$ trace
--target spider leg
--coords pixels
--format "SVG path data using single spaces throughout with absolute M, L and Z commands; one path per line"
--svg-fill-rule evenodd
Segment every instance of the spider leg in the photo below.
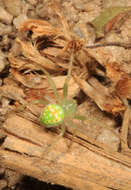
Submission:
M 36 158 L 36 159 L 32 161 L 32 165 L 36 165 L 38 167 L 42 170 L 40 166 L 37 164 L 43 159 L 44 155 L 47 155 L 51 150 L 63 136 L 66 130 L 66 125 L 63 123 L 61 126 L 61 132 L 60 133 L 56 138 L 49 146 L 45 148 L 44 149 L 40 157 L 41 158 Z M 56 161 L 59 156 L 58 155 L 55 159 L 54 157 L 52 161 L 55 162 L 56 162 Z M 42 146 L 44 147 L 44 145 Z
M 46 105 L 47 103 L 47 101 L 41 100 L 35 100 L 28 102 L 24 100 L 21 105 L 19 105 L 16 109 L 16 111 L 23 111 L 26 107 L 30 109 L 29 107 L 33 104 L 41 104 Z
M 61 131 L 59 135 L 57 136 L 55 141 L 57 142 L 61 137 L 63 137 L 64 134 L 66 130 L 66 125 L 63 123 L 61 126 Z
M 77 128 L 72 120 L 73 119 L 69 119 L 67 120 L 65 125 L 68 127 L 72 127 L 73 131 L 72 133 L 74 137 L 76 133 L 76 130 Z
M 82 124 L 74 123 L 75 122 L 71 119 L 68 119 L 66 122 L 66 127 L 71 127 L 73 129 L 72 132 L 72 139 L 74 139 L 77 135 L 77 127 L 78 129 L 81 125 Z M 86 121 L 86 117 L 85 117 L 81 115 L 77 115 L 73 118 L 76 119 L 77 119 L 83 122 L 85 119 Z M 72 144 L 72 143 L 71 142 L 71 144 Z
M 70 79 L 72 69 L 73 61 L 73 53 L 71 53 L 70 61 L 69 66 L 69 67 L 66 80 L 65 81 L 63 89 L 63 96 L 65 100 L 68 94 L 68 83 Z
M 83 121 L 87 119 L 86 117 L 82 115 L 76 114 L 74 117 L 75 119 Z
M 35 104 L 33 105 L 38 104 L 47 105 L 48 102 L 42 99 L 36 99 L 38 100 L 33 100 L 29 102 L 24 101 L 23 105 L 19 106 L 21 107 L 21 106 L 25 108 L 25 107 L 30 108 L 28 107 L 32 105 Z
M 40 158 L 36 159 L 32 162 L 33 165 L 39 163 L 40 159 L 41 161 L 42 159 L 44 156 L 45 154 L 46 156 L 57 143 L 61 138 L 61 136 L 62 138 L 66 130 L 66 125 L 63 123 L 61 126 L 61 132 L 60 133 L 56 138 L 49 146 L 44 149 L 42 153 Z
M 76 136 L 77 128 L 75 123 L 70 119 L 68 119 L 66 123 L 67 128 L 68 127 L 71 127 L 73 129 L 72 134 L 72 138 L 68 146 L 69 150 L 72 145 L 73 141 L 73 140 Z
M 59 104 L 60 101 L 59 94 L 58 92 L 55 84 L 51 77 L 52 76 L 48 73 L 50 72 L 45 71 L 47 70 L 43 68 L 44 67 L 38 66 L 39 69 L 43 71 L 47 78 L 51 87 L 53 90 L 56 98 Z
M 47 101 L 46 101 L 42 99 L 36 99 L 38 100 L 29 101 L 31 102 L 27 103 L 27 105 L 38 104 L 40 104 L 47 105 Z
M 61 132 L 60 133 L 56 138 L 49 146 L 47 152 L 49 152 L 56 144 L 59 140 L 60 138 L 61 140 L 61 136 L 62 138 L 66 130 L 66 125 L 63 123 L 61 126 Z M 45 150 L 44 152 L 46 152 Z
M 54 101 L 55 100 L 50 97 L 46 95 L 43 97 L 51 103 L 54 104 L 56 104 L 56 102 Z

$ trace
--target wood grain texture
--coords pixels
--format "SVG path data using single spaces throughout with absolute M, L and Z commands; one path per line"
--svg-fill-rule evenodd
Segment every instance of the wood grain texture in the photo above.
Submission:
M 117 152 L 116 154 L 114 151 L 114 160 L 113 157 L 113 152 L 104 150 L 104 151 L 98 147 L 85 141 L 84 139 L 75 138 L 75 142 L 73 142 L 69 149 L 70 141 L 70 135 L 66 135 L 67 138 L 61 138 L 49 152 L 45 151 L 50 143 L 51 144 L 55 139 L 57 135 L 53 132 L 46 130 L 40 126 L 35 124 L 30 121 L 15 114 L 10 114 L 3 126 L 3 130 L 7 135 L 0 151 L 0 163 L 5 166 L 13 169 L 23 174 L 31 176 L 36 178 L 40 180 L 62 185 L 75 189 L 84 190 L 106 190 L 110 188 L 118 189 L 123 190 L 131 190 L 131 162 L 130 158 Z

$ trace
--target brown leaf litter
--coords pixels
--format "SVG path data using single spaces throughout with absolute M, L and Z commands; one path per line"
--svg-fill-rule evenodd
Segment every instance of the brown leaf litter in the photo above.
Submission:
M 38 129 L 40 112 L 44 108 L 40 105 L 27 106 L 27 103 L 33 100 L 42 99 L 47 95 L 55 99 L 53 92 L 46 77 L 43 73 L 41 68 L 46 69 L 50 74 L 61 97 L 64 83 L 66 78 L 67 71 L 69 67 L 70 56 L 72 52 L 74 57 L 72 74 L 68 86 L 69 87 L 68 96 L 76 99 L 80 105 L 78 109 L 79 112 L 86 115 L 88 121 L 80 122 L 74 121 L 77 127 L 76 136 L 73 140 L 84 147 L 94 152 L 121 163 L 124 164 L 130 165 L 129 159 L 131 152 L 130 148 L 131 120 L 131 112 L 129 103 L 131 98 L 131 78 L 127 68 L 130 62 L 126 60 L 123 67 L 123 61 L 119 54 L 121 53 L 129 55 L 129 49 L 125 49 L 123 46 L 119 47 L 115 43 L 115 46 L 96 47 L 94 42 L 94 48 L 90 48 L 90 44 L 86 49 L 88 40 L 80 37 L 75 34 L 72 29 L 73 25 L 68 24 L 59 7 L 54 4 L 50 6 L 56 15 L 57 20 L 62 25 L 54 26 L 46 20 L 30 19 L 24 22 L 19 28 L 17 37 L 8 57 L 10 64 L 10 74 L 4 85 L 0 88 L 1 96 L 15 101 L 15 106 L 22 104 L 27 108 L 18 113 L 20 115 L 9 115 L 5 125 L 4 126 L 4 130 L 11 136 L 16 126 L 15 134 L 12 141 L 9 137 L 6 141 L 5 148 L 29 155 L 33 156 L 37 155 L 38 157 L 42 154 L 43 143 L 46 139 L 50 141 L 50 137 L 46 135 L 46 130 L 42 128 L 43 134 L 39 128 Z M 111 26 L 110 20 L 106 25 L 106 31 L 108 34 L 104 40 L 115 39 L 117 34 L 110 34 L 112 24 Z M 72 135 L 73 131 L 69 127 L 68 131 L 65 135 L 68 139 L 72 139 Z M 112 22 L 117 24 L 118 20 L 121 19 L 123 15 L 119 15 L 119 19 L 115 18 Z M 18 144 L 13 144 L 17 136 L 20 136 Z M 28 134 L 24 133 L 25 127 L 28 124 Z M 24 138 L 26 138 L 25 145 L 21 143 Z M 12 122 L 13 118 L 16 121 L 14 126 Z M 53 139 L 53 132 L 49 132 L 49 136 L 52 135 Z M 33 134 L 30 133 L 30 125 L 33 132 Z M 37 130 L 40 138 L 35 134 Z M 29 120 L 34 121 L 31 125 Z M 22 125 L 21 129 L 19 129 L 19 125 Z M 62 140 L 62 144 L 58 144 L 65 146 Z M 32 145 L 28 144 L 31 140 Z M 117 121 L 120 117 L 121 121 Z M 19 132 L 23 127 L 23 131 Z M 36 148 L 40 145 L 39 149 Z M 36 128 L 34 127 L 36 123 Z
M 61 74 L 67 70 L 71 52 L 73 49 L 74 57 L 74 67 L 72 75 L 69 84 L 69 97 L 73 97 L 77 96 L 80 91 L 79 88 L 102 110 L 112 114 L 116 116 L 122 113 L 126 108 L 124 100 L 131 97 L 131 80 L 130 76 L 121 69 L 119 63 L 111 61 L 114 55 L 108 51 L 107 47 L 97 48 L 95 50 L 88 48 L 87 50 L 84 43 L 84 40 L 75 35 L 71 30 L 64 17 L 60 12 L 57 6 L 53 7 L 64 28 L 59 28 L 52 26 L 49 22 L 42 20 L 35 20 L 31 19 L 26 21 L 20 26 L 19 30 L 19 34 L 16 40 L 14 47 L 10 53 L 8 57 L 11 65 L 10 73 L 13 75 L 14 80 L 22 84 L 25 89 L 26 101 L 33 100 L 36 98 L 42 98 L 45 93 L 51 95 L 51 90 L 48 82 L 45 76 L 44 76 L 39 73 L 40 67 L 44 67 L 46 69 L 51 73 L 55 73 L 55 76 L 51 75 L 60 93 L 62 92 L 62 88 L 66 77 Z M 110 80 L 110 86 L 106 86 L 93 76 L 94 74 L 101 77 L 105 80 Z M 37 95 L 35 95 L 36 89 L 41 89 Z M 101 70 L 100 64 L 105 70 Z M 17 97 L 15 101 L 20 101 Z M 95 60 L 99 61 L 96 65 Z M 86 60 L 89 60 L 89 63 L 86 63 Z M 30 31 L 31 35 L 28 35 Z M 58 76 L 60 72 L 61 76 Z

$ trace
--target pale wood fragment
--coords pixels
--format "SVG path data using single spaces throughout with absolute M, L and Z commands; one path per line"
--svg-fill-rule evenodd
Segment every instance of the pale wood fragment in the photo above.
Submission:
M 126 154 L 131 153 L 131 149 L 129 148 L 127 143 L 128 133 L 129 123 L 131 114 L 131 110 L 130 107 L 127 107 L 124 113 L 123 120 L 123 122 L 121 132 L 121 147 L 123 152 L 126 152 Z

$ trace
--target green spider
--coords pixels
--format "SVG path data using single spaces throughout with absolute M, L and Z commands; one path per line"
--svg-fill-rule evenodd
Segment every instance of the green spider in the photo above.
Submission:
M 73 123 L 73 119 L 85 120 L 86 118 L 85 116 L 79 115 L 77 113 L 77 104 L 75 100 L 67 97 L 68 95 L 68 83 L 70 79 L 72 69 L 73 59 L 73 55 L 72 53 L 70 60 L 69 67 L 66 80 L 65 81 L 63 88 L 63 99 L 60 99 L 59 94 L 57 90 L 56 86 L 50 75 L 45 69 L 41 68 L 48 80 L 50 85 L 53 90 L 57 103 L 49 97 L 46 97 L 50 103 L 47 105 L 46 105 L 41 114 L 40 121 L 41 124 L 45 126 L 44 127 L 48 128 L 60 126 L 61 128 L 61 132 L 59 135 L 59 137 L 63 136 L 66 130 L 67 125 L 68 126 L 75 127 Z

